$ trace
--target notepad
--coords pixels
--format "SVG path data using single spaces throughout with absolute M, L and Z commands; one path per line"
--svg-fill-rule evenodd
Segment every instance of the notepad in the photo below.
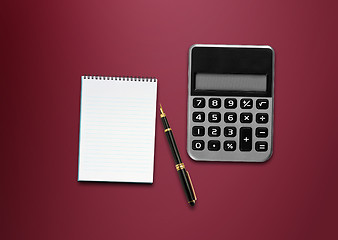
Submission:
M 80 125 L 78 181 L 96 181 L 119 182 L 153 183 L 154 155 L 155 128 L 156 110 L 157 84 L 157 79 L 153 78 L 118 77 L 81 76 L 81 102 Z

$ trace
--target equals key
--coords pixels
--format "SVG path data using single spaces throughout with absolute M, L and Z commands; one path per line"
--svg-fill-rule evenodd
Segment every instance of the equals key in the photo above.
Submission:
M 260 152 L 264 152 L 267 151 L 268 147 L 268 143 L 264 141 L 258 141 L 257 143 L 256 141 L 255 147 L 256 151 Z

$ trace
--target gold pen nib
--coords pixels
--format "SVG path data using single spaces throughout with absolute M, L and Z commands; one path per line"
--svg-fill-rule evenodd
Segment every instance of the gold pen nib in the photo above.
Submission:
M 160 106 L 160 110 L 161 116 L 160 114 L 161 118 L 162 118 L 166 116 L 162 108 L 161 103 Z
M 164 113 L 162 107 L 160 103 L 160 111 L 162 115 Z

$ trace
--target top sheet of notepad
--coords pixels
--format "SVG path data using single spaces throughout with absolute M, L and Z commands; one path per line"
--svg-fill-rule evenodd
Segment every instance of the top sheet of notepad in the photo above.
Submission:
M 126 182 L 153 183 L 155 129 L 157 86 L 157 80 L 144 78 L 100 77 L 91 77 L 83 76 L 81 87 L 81 109 L 79 151 L 78 181 L 93 181 Z

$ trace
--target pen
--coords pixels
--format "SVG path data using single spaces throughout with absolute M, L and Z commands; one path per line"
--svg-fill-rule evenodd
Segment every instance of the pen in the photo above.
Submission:
M 182 185 L 189 204 L 192 206 L 194 206 L 197 199 L 196 196 L 188 171 L 186 171 L 184 163 L 182 163 L 180 155 L 173 135 L 172 130 L 169 125 L 166 115 L 163 111 L 161 104 L 160 107 L 161 119 L 164 127 L 164 131 L 166 135 L 171 151 L 173 155 L 176 166 L 177 171 Z

